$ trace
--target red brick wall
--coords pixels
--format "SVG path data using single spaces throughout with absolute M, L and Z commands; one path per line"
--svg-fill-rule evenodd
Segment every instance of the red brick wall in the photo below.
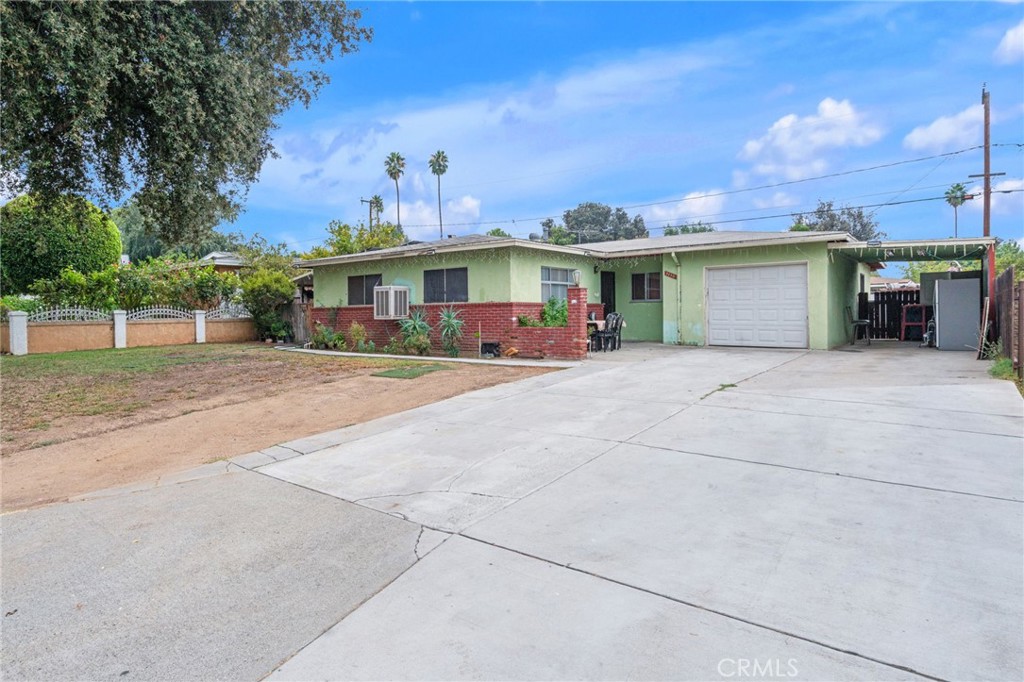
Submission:
M 586 323 L 586 313 L 593 308 L 602 317 L 603 306 L 599 304 L 586 305 L 587 289 L 569 288 L 569 323 L 567 327 L 522 327 L 518 325 L 518 316 L 526 314 L 536 319 L 540 316 L 542 304 L 521 302 L 467 303 L 454 304 L 465 324 L 460 346 L 464 355 L 475 357 L 478 350 L 477 330 L 482 342 L 500 342 L 503 351 L 516 347 L 521 357 L 541 358 L 580 359 L 586 356 L 588 341 Z M 354 320 L 366 327 L 368 340 L 372 340 L 379 346 L 386 344 L 391 337 L 400 338 L 399 321 L 373 320 L 373 306 L 350 306 L 335 308 L 313 308 L 311 318 L 314 325 L 318 323 L 346 332 Z M 415 307 L 427 310 L 427 321 L 433 329 L 430 335 L 434 354 L 443 353 L 437 322 L 440 309 L 447 306 L 442 304 L 429 304 Z

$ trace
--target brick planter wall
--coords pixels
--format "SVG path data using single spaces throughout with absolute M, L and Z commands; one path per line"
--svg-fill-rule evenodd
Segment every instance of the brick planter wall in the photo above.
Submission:
M 499 342 L 503 351 L 515 347 L 521 357 L 569 359 L 583 359 L 586 355 L 588 343 L 586 320 L 588 309 L 596 310 L 600 318 L 603 307 L 599 304 L 586 305 L 587 290 L 582 288 L 569 288 L 569 323 L 567 327 L 520 327 L 517 318 L 524 314 L 538 319 L 543 306 L 539 303 L 514 302 L 468 303 L 454 304 L 465 324 L 460 346 L 462 353 L 467 356 L 477 356 L 478 341 L 475 335 L 479 329 L 482 342 Z M 352 322 L 357 321 L 367 329 L 367 338 L 379 346 L 386 344 L 391 337 L 400 338 L 399 321 L 373 320 L 373 306 L 349 306 L 336 308 L 313 308 L 311 315 L 313 324 L 321 324 L 346 333 Z M 428 322 L 433 329 L 430 335 L 434 353 L 439 355 L 443 353 L 438 325 L 439 311 L 447 304 L 428 304 L 411 307 L 426 310 Z

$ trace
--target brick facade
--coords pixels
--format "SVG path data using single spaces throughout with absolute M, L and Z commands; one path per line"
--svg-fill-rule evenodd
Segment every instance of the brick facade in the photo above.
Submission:
M 580 359 L 586 357 L 588 342 L 586 319 L 588 311 L 594 311 L 599 318 L 603 317 L 603 304 L 586 304 L 587 289 L 570 287 L 568 291 L 568 315 L 569 323 L 567 327 L 520 327 L 517 318 L 522 315 L 539 318 L 543 305 L 539 303 L 513 302 L 463 303 L 453 304 L 465 323 L 460 346 L 463 355 L 475 357 L 478 350 L 477 331 L 481 342 L 499 342 L 503 351 L 513 348 L 518 349 L 520 357 L 537 358 Z M 333 308 L 313 308 L 311 316 L 313 324 L 321 324 L 346 333 L 352 321 L 357 321 L 367 329 L 367 338 L 379 346 L 386 344 L 391 337 L 400 338 L 398 320 L 373 320 L 373 306 L 348 306 Z M 427 304 L 413 307 L 426 310 L 428 323 L 433 327 L 430 336 L 435 355 L 443 352 L 438 328 L 439 310 L 446 304 Z

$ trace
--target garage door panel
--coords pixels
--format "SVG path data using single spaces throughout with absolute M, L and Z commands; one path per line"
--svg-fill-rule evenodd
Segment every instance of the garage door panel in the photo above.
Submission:
M 807 264 L 781 265 L 711 269 L 707 271 L 708 343 L 712 345 L 782 347 L 804 348 L 808 346 L 807 319 Z

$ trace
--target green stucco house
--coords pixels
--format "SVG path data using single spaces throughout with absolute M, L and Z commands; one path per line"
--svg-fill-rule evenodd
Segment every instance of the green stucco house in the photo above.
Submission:
M 452 305 L 464 312 L 466 351 L 476 350 L 477 339 L 519 349 L 525 355 L 580 358 L 586 351 L 586 314 L 593 312 L 600 319 L 613 310 L 624 315 L 623 339 L 689 345 L 827 349 L 849 341 L 851 329 L 845 308 L 857 309 L 857 293 L 867 291 L 871 267 L 840 248 L 861 243 L 842 232 L 729 232 L 725 231 L 564 246 L 517 239 L 475 235 L 300 262 L 313 271 L 314 293 L 313 321 L 343 330 L 358 320 L 378 344 L 397 334 L 394 305 L 425 306 L 431 319 L 436 320 L 435 308 Z M 518 326 L 519 315 L 536 317 L 548 297 L 569 300 L 571 329 L 564 334 Z

